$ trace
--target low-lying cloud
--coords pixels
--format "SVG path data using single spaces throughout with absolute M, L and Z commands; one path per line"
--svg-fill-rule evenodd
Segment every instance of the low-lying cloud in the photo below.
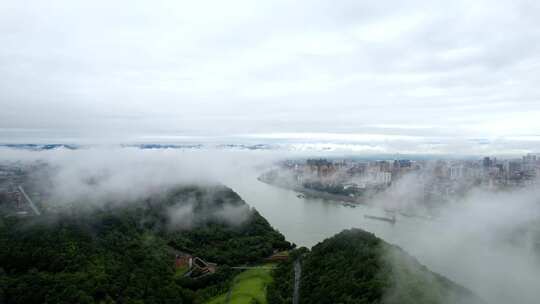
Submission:
M 463 197 L 459 197 L 447 202 L 438 209 L 436 220 L 419 219 L 401 228 L 406 231 L 379 232 L 380 236 L 404 248 L 432 270 L 442 274 L 471 289 L 489 303 L 536 303 L 538 296 L 537 287 L 540 283 L 540 189 L 536 186 L 508 191 L 496 191 L 483 188 L 474 188 Z M 387 208 L 400 208 L 419 213 L 427 212 L 425 206 L 414 201 L 418 187 L 413 179 L 405 179 L 399 187 L 390 191 L 391 195 L 382 195 L 376 198 L 375 202 Z M 399 222 L 395 229 L 400 229 Z
M 332 227 L 352 228 L 357 227 L 371 231 L 389 242 L 400 246 L 433 271 L 440 273 L 475 292 L 489 303 L 536 303 L 540 284 L 540 222 L 540 191 L 537 186 L 497 192 L 477 187 L 464 195 L 447 203 L 440 209 L 436 220 L 398 218 L 396 225 L 363 220 L 363 208 L 349 209 L 345 207 L 321 207 L 325 221 L 340 221 L 329 226 L 303 218 L 314 215 L 314 208 L 320 201 L 303 202 L 291 194 L 292 200 L 283 202 L 288 196 L 272 192 L 271 186 L 264 185 L 265 194 L 251 193 L 259 188 L 256 177 L 279 159 L 307 156 L 307 154 L 278 151 L 214 150 L 209 149 L 195 150 L 167 149 L 145 150 L 133 148 L 91 148 L 78 150 L 30 151 L 7 149 L 0 149 L 0 160 L 30 162 L 41 160 L 49 164 L 52 174 L 46 184 L 50 185 L 51 203 L 64 203 L 76 201 L 93 204 L 108 200 L 128 201 L 140 198 L 178 184 L 222 184 L 240 189 L 251 200 L 246 202 L 267 211 L 277 208 L 291 208 L 291 212 L 305 212 L 300 219 L 291 218 L 280 211 L 263 215 L 287 236 L 287 229 L 306 230 L 293 233 L 312 237 L 313 233 L 320 234 L 320 240 L 335 233 Z M 389 192 L 376 197 L 371 204 L 387 208 L 408 208 L 419 213 L 423 211 L 417 201 L 419 188 L 415 175 L 402 178 Z M 193 220 L 194 204 L 188 201 L 169 211 L 171 227 L 186 229 L 197 223 Z M 250 210 L 233 207 L 210 211 L 209 217 L 225 219 L 230 224 L 241 223 Z M 261 195 L 272 196 L 260 200 Z M 276 204 L 267 207 L 260 204 Z M 284 219 L 294 221 L 287 224 Z

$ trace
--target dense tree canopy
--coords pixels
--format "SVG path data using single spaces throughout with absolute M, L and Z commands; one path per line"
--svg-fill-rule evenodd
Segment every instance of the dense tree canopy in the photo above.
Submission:
M 300 303 L 322 303 L 326 304 L 341 303 L 427 304 L 432 303 L 483 303 L 466 289 L 437 274 L 433 273 L 399 248 L 386 243 L 372 234 L 358 229 L 344 231 L 314 246 L 310 252 L 305 251 L 298 255 L 302 266 L 302 275 L 300 287 Z M 268 295 L 269 303 L 276 304 L 290 303 L 294 279 L 293 262 L 288 262 L 280 265 L 274 272 L 274 283 L 270 286 Z
M 290 245 L 279 232 L 275 231 L 255 210 L 249 209 L 236 193 L 224 187 L 184 187 L 135 202 L 112 202 L 83 210 L 72 207 L 62 210 L 57 214 L 45 214 L 39 217 L 0 217 L 0 302 L 21 303 L 197 303 L 225 289 L 228 281 L 234 273 L 229 266 L 255 262 L 271 254 L 275 249 L 288 249 Z M 220 265 L 216 274 L 199 280 L 187 279 L 174 273 L 174 250 L 186 251 Z M 189 212 L 188 217 L 172 218 L 178 207 L 186 207 Z M 224 213 L 231 208 L 241 215 Z M 232 222 L 228 216 L 233 216 L 236 222 Z M 182 224 L 188 220 L 190 225 Z

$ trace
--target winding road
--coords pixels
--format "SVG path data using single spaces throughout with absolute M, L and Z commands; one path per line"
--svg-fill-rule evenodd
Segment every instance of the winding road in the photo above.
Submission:
M 301 275 L 301 266 L 300 259 L 296 259 L 294 263 L 294 283 L 293 300 L 293 304 L 298 304 L 299 302 L 299 294 Z
M 26 193 L 23 188 L 23 187 L 19 185 L 18 188 L 21 193 L 24 197 L 35 214 L 39 216 L 41 213 L 39 210 L 30 198 Z

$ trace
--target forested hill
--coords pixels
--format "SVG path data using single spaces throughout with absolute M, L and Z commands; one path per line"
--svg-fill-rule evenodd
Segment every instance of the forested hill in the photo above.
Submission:
M 279 232 L 273 229 L 265 219 L 246 205 L 236 193 L 222 186 L 208 187 L 191 186 L 178 188 L 133 202 L 109 202 L 90 208 L 76 208 L 84 203 L 78 202 L 56 212 L 33 217 L 0 216 L 0 303 L 199 303 L 225 290 L 230 279 L 235 273 L 229 266 L 256 262 L 268 256 L 278 249 L 288 249 L 290 245 Z M 190 279 L 178 274 L 175 268 L 175 253 L 186 252 L 218 264 L 217 272 L 201 279 Z
M 311 251 L 301 249 L 292 255 L 301 256 L 302 274 L 300 288 L 300 303 L 312 304 L 319 303 L 367 303 L 402 304 L 451 304 L 472 304 L 485 303 L 470 291 L 437 274 L 430 271 L 401 249 L 385 242 L 368 232 L 357 229 L 344 231 L 314 246 Z M 274 283 L 270 286 L 268 295 L 269 303 L 291 303 L 291 298 L 293 287 L 293 264 L 289 262 L 281 265 L 274 273 Z

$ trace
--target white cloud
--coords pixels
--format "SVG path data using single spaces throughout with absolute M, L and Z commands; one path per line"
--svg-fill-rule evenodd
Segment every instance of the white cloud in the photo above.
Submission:
M 402 4 L 391 1 L 362 2 L 354 1 L 262 1 L 201 1 L 194 3 L 171 1 L 146 2 L 134 1 L 80 3 L 60 0 L 46 3 L 35 1 L 8 2 L 0 4 L 0 102 L 0 128 L 7 129 L 3 141 L 85 137 L 125 139 L 149 133 L 180 135 L 256 133 L 373 133 L 367 125 L 437 125 L 433 130 L 400 129 L 399 135 L 408 136 L 454 137 L 533 136 L 540 130 L 533 115 L 516 116 L 516 112 L 539 112 L 540 31 L 536 4 L 529 1 L 436 1 L 432 2 L 412 1 Z M 505 123 L 497 128 L 502 116 Z

